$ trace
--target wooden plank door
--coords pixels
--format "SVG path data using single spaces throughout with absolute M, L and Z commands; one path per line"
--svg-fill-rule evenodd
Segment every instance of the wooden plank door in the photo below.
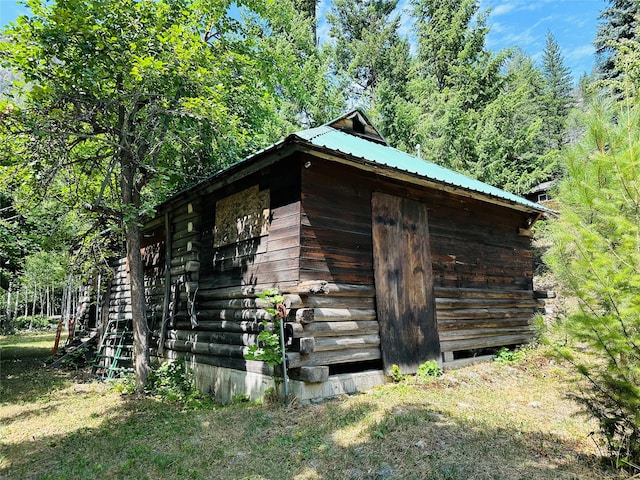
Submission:
M 440 353 L 440 347 L 436 321 L 427 209 L 423 203 L 374 191 L 372 199 L 372 224 L 374 267 L 377 313 L 380 326 L 380 334 L 384 371 L 389 374 L 393 364 L 397 364 L 403 373 L 415 373 L 419 365 L 428 360 L 438 360 Z

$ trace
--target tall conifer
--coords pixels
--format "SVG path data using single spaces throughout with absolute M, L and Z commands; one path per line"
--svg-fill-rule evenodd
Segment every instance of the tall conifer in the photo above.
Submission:
M 601 22 L 598 27 L 594 43 L 596 50 L 597 61 L 595 69 L 596 78 L 600 80 L 617 80 L 622 74 L 616 65 L 616 55 L 617 49 L 616 44 L 623 40 L 629 40 L 640 41 L 638 30 L 640 10 L 640 2 L 636 0 L 608 0 L 609 6 L 602 11 L 600 15 Z

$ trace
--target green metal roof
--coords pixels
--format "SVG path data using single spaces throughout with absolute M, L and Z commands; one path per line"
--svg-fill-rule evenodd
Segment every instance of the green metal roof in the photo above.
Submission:
M 552 210 L 521 197 L 498 188 L 401 151 L 387 145 L 374 142 L 331 127 L 327 125 L 298 132 L 288 138 L 295 137 L 316 146 L 344 154 L 374 166 L 382 166 L 441 184 L 521 206 L 539 212 L 554 212 Z
M 480 198 L 492 203 L 509 205 L 520 210 L 542 213 L 555 213 L 555 211 L 544 206 L 498 188 L 388 146 L 384 140 L 362 111 L 357 110 L 321 126 L 293 133 L 282 140 L 257 152 L 192 186 L 174 195 L 163 203 L 167 203 L 197 188 L 208 184 L 233 173 L 241 172 L 260 159 L 266 159 L 269 155 L 289 146 L 301 145 L 306 146 L 312 150 L 321 151 L 329 156 L 342 157 L 358 166 L 368 166 L 380 172 L 381 169 L 410 176 L 418 182 L 423 181 L 451 189 L 460 194 Z M 366 138 L 354 132 L 332 127 L 345 118 L 352 118 L 356 113 L 366 122 L 376 141 Z

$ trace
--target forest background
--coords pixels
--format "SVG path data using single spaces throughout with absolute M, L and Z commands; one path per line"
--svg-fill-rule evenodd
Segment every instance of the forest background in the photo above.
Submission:
M 577 89 L 551 31 L 541 58 L 537 63 L 519 48 L 495 52 L 487 49 L 487 13 L 474 1 L 412 2 L 410 33 L 395 1 L 362 2 L 335 1 L 323 24 L 329 40 L 319 45 L 316 33 L 316 1 L 286 3 L 247 2 L 231 9 L 231 2 L 216 2 L 203 13 L 216 25 L 198 25 L 192 14 L 184 28 L 198 33 L 180 56 L 190 55 L 190 66 L 171 70 L 161 57 L 174 49 L 167 37 L 160 46 L 143 44 L 151 33 L 134 2 L 124 4 L 121 16 L 108 15 L 110 2 L 89 2 L 93 22 L 119 22 L 130 29 L 100 38 L 105 48 L 80 43 L 92 27 L 88 21 L 78 22 L 85 2 L 54 3 L 56 21 L 40 26 L 22 16 L 4 34 L 0 91 L 3 100 L 2 163 L 4 179 L 0 201 L 3 234 L 0 241 L 0 283 L 6 292 L 10 279 L 23 290 L 21 303 L 50 313 L 54 307 L 46 304 L 47 290 L 66 284 L 71 262 L 80 265 L 87 254 L 80 244 L 91 245 L 97 258 L 110 255 L 92 236 L 123 222 L 122 201 L 118 186 L 108 184 L 119 175 L 108 160 L 96 168 L 97 157 L 109 157 L 102 130 L 118 120 L 108 117 L 93 120 L 100 128 L 75 114 L 76 131 L 44 130 L 33 124 L 36 114 L 43 122 L 62 121 L 61 103 L 106 102 L 109 94 L 95 91 L 113 82 L 109 71 L 126 71 L 130 85 L 117 95 L 122 104 L 149 93 L 176 98 L 175 79 L 189 75 L 194 85 L 199 83 L 195 70 L 216 71 L 221 63 L 209 58 L 194 59 L 192 54 L 206 44 L 210 52 L 226 48 L 228 68 L 198 84 L 199 92 L 178 92 L 181 112 L 158 112 L 156 122 L 189 114 L 193 124 L 206 125 L 197 132 L 180 130 L 177 125 L 164 127 L 171 138 L 152 146 L 156 163 L 173 157 L 178 165 L 157 172 L 162 185 L 144 190 L 132 216 L 142 215 L 169 194 L 277 140 L 292 131 L 325 123 L 355 105 L 365 109 L 391 145 L 500 187 L 525 195 L 533 186 L 559 176 L 559 149 L 579 136 L 581 127 L 570 122 L 572 107 L 583 104 L 589 77 L 581 78 Z M 68 91 L 77 87 L 69 77 L 72 63 L 94 91 L 71 98 Z M 39 90 L 49 67 L 32 65 L 34 53 L 39 63 L 58 62 L 56 87 Z M 43 104 L 37 113 L 27 111 L 26 102 L 40 95 L 50 99 L 49 112 Z M 167 10 L 186 7 L 198 11 L 198 2 L 166 2 Z M 93 163 L 91 175 L 68 168 L 87 159 Z M 46 278 L 37 278 L 40 264 L 61 265 Z M 32 1 L 33 16 L 47 18 L 44 5 Z M 136 51 L 121 47 L 132 36 L 141 38 Z M 54 145 L 31 136 L 34 132 L 62 140 Z M 98 186 L 71 192 L 68 186 L 92 182 Z M 160 11 L 144 13 L 170 24 L 181 18 L 159 18 Z M 163 85 L 155 85 L 145 77 L 152 72 Z M 195 140 L 189 152 L 183 149 L 186 139 Z M 55 52 L 74 44 L 74 52 Z M 42 176 L 33 175 L 38 169 L 47 170 Z M 100 154 L 93 145 L 101 142 Z M 112 57 L 113 49 L 123 58 Z
M 639 307 L 636 298 L 640 246 L 637 147 L 638 120 L 634 113 L 640 84 L 640 38 L 636 0 L 611 0 L 603 10 L 594 43 L 598 55 L 595 70 L 575 83 L 552 33 L 548 32 L 542 57 L 537 61 L 518 48 L 493 52 L 487 46 L 487 15 L 474 0 L 411 0 L 411 35 L 407 37 L 396 9 L 397 0 L 334 0 L 327 18 L 329 41 L 318 44 L 316 1 L 72 0 L 58 2 L 28 1 L 29 12 L 1 32 L 0 127 L 0 313 L 7 333 L 18 324 L 20 314 L 33 326 L 36 313 L 45 316 L 60 312 L 87 271 L 107 268 L 110 257 L 127 255 L 131 269 L 133 316 L 143 320 L 144 302 L 138 225 L 166 197 L 296 130 L 323 124 L 355 106 L 362 107 L 392 146 L 520 195 L 547 180 L 557 186 L 556 206 L 564 213 L 549 260 L 568 289 L 584 300 L 573 324 L 575 337 L 598 346 L 622 377 L 586 370 L 587 375 L 619 392 L 625 384 L 624 398 L 606 394 L 601 417 L 623 419 L 609 434 L 614 451 L 623 438 L 628 457 L 637 462 L 640 450 L 639 420 L 625 421 L 626 413 L 638 411 Z M 140 390 L 150 372 L 145 323 L 135 322 L 137 383 Z

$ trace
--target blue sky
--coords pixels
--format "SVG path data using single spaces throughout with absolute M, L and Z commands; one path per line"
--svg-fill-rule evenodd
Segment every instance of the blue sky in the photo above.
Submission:
M 480 11 L 491 9 L 491 13 L 488 19 L 490 30 L 487 40 L 487 47 L 494 51 L 517 46 L 530 55 L 535 61 L 539 63 L 546 41 L 547 31 L 551 31 L 560 47 L 566 66 L 570 68 L 575 80 L 585 73 L 590 73 L 594 62 L 594 52 L 593 41 L 597 27 L 599 14 L 607 5 L 606 0 L 480 0 Z M 330 0 L 320 0 L 318 18 L 323 17 L 330 8 Z M 398 10 L 407 13 L 410 9 L 410 0 L 399 0 Z M 408 20 L 403 22 L 404 35 L 410 35 L 412 26 Z M 326 35 L 327 25 L 320 25 L 319 36 Z
M 547 31 L 551 31 L 560 47 L 566 64 L 571 70 L 576 80 L 583 73 L 590 73 L 594 60 L 594 49 L 592 44 L 597 26 L 599 13 L 607 6 L 605 0 L 480 0 L 481 11 L 491 7 L 492 12 L 489 18 L 488 23 L 491 29 L 487 39 L 487 47 L 492 50 L 498 50 L 509 47 L 518 46 L 538 61 L 544 48 Z M 0 26 L 4 26 L 26 10 L 17 0 L 0 0 Z M 318 17 L 322 19 L 330 7 L 330 0 L 319 0 Z M 400 0 L 399 9 L 406 12 L 410 8 L 408 0 Z M 406 20 L 403 24 L 406 36 L 410 34 L 411 26 Z M 319 35 L 326 34 L 326 24 L 320 24 Z
M 487 48 L 494 50 L 517 45 L 539 62 L 545 45 L 547 32 L 551 31 L 560 47 L 566 64 L 571 70 L 575 78 L 579 78 L 583 73 L 590 73 L 594 63 L 594 52 L 593 41 L 599 20 L 598 15 L 608 4 L 602 0 L 481 0 L 481 9 L 491 8 L 491 13 L 487 23 L 492 27 L 487 40 Z
M 18 4 L 17 0 L 0 0 L 0 27 L 5 25 L 9 22 L 15 19 L 18 15 L 27 12 L 26 8 Z

